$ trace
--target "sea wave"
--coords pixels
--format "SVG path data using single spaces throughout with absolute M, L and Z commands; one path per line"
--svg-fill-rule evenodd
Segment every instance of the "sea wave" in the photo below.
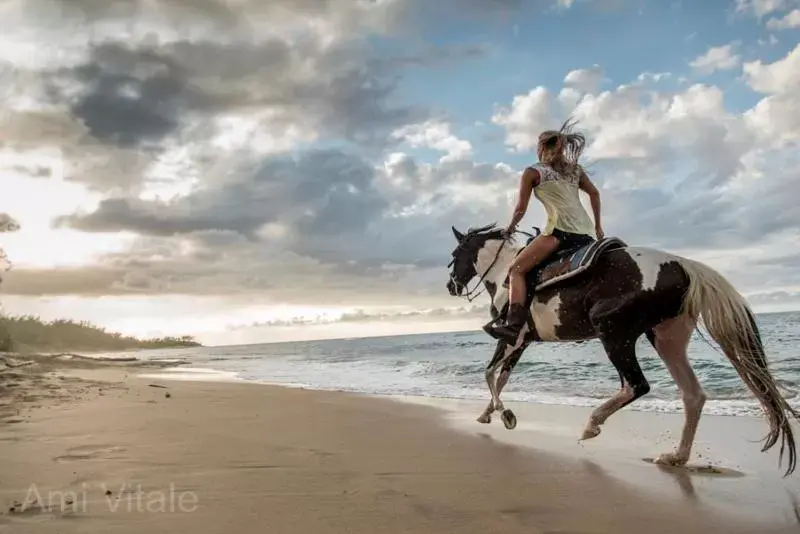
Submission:
M 288 343 L 191 349 L 191 357 L 185 351 L 160 356 L 188 358 L 193 366 L 215 369 L 234 374 L 241 379 L 297 387 L 348 391 L 384 395 L 406 395 L 477 399 L 489 399 L 483 372 L 493 353 L 494 343 L 483 332 L 454 333 Z M 620 385 L 618 374 L 608 360 L 598 341 L 583 343 L 544 343 L 531 346 L 516 366 L 502 397 L 507 401 L 595 406 L 616 392 Z M 708 336 L 696 333 L 689 348 L 690 361 L 709 398 L 703 411 L 721 415 L 760 415 L 761 409 L 732 366 L 716 347 L 708 344 Z M 800 336 L 800 313 L 757 316 L 772 372 L 792 405 L 800 404 L 800 355 L 795 349 Z M 641 367 L 651 386 L 650 394 L 631 405 L 628 409 L 665 412 L 682 412 L 682 403 L 675 383 L 648 342 L 642 338 L 636 347 Z

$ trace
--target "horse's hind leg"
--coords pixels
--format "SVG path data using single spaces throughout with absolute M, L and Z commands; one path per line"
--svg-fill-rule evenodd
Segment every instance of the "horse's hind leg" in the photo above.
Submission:
M 657 463 L 673 465 L 684 465 L 689 459 L 701 414 L 706 400 L 706 396 L 688 360 L 687 349 L 695 323 L 688 315 L 684 315 L 665 321 L 655 327 L 652 336 L 648 336 L 680 390 L 685 412 L 685 420 L 680 441 L 675 452 L 662 454 L 656 459 Z
M 620 337 L 600 335 L 600 339 L 610 360 L 620 375 L 621 381 L 621 389 L 608 400 L 592 412 L 581 439 L 585 440 L 593 438 L 599 435 L 601 431 L 600 427 L 613 414 L 649 392 L 650 387 L 637 361 L 635 350 L 636 338 L 631 336 Z

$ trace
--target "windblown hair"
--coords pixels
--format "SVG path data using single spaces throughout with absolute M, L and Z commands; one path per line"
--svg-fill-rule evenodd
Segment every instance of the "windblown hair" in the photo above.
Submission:
M 586 140 L 583 133 L 572 131 L 577 121 L 567 119 L 558 130 L 548 130 L 541 133 L 539 137 L 539 145 L 543 150 L 543 161 L 559 172 L 580 172 L 585 170 L 581 164 L 580 159 L 586 144 Z

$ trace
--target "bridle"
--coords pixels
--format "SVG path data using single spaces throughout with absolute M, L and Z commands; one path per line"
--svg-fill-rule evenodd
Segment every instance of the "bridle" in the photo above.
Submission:
M 481 294 L 487 288 L 483 283 L 484 279 L 493 268 L 497 262 L 502 251 L 505 245 L 508 241 L 509 237 L 505 236 L 500 245 L 491 264 L 480 277 L 477 283 L 472 289 L 468 289 L 468 284 L 463 285 L 467 289 L 466 293 L 459 295 L 471 302 Z M 453 253 L 453 258 L 449 263 L 447 267 L 449 270 L 455 262 L 459 251 L 462 246 L 463 242 L 460 242 Z M 519 233 L 534 238 L 541 233 L 539 229 L 535 227 L 537 232 L 536 236 L 527 232 L 515 229 L 513 233 Z M 455 285 L 456 283 L 451 272 L 449 277 L 451 282 Z M 474 292 L 480 289 L 477 293 Z

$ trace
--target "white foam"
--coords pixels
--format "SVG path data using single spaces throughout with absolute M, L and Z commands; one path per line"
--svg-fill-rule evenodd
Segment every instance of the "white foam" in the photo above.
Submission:
M 242 380 L 235 372 L 206 368 L 185 367 L 167 368 L 154 373 L 145 373 L 137 375 L 143 378 L 168 380 L 189 381 L 204 381 L 227 382 L 241 382 Z

